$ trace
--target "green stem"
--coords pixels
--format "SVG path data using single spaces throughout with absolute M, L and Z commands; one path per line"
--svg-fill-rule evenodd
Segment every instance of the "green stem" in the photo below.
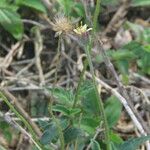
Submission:
M 98 0 L 97 0 L 96 5 L 95 12 L 94 12 L 93 25 L 93 32 L 96 32 L 97 24 L 98 18 L 100 11 L 100 2 L 102 1 Z
M 74 101 L 72 109 L 73 108 L 75 108 L 78 100 L 79 98 L 79 94 L 80 88 L 84 79 L 84 75 L 88 65 L 88 63 L 87 58 L 84 62 L 83 69 L 80 75 L 80 77 L 77 88 Z
M 75 107 L 78 100 L 79 95 L 79 91 L 84 78 L 84 75 L 88 65 L 88 63 L 87 58 L 84 63 L 82 73 L 81 71 L 80 79 L 78 84 L 76 93 L 73 105 L 73 109 Z M 100 0 L 97 0 L 96 7 L 94 14 L 93 25 L 93 29 L 92 40 L 94 38 L 94 34 L 96 30 L 98 17 L 100 10 Z M 92 48 L 92 42 L 90 43 L 87 44 Z M 90 50 L 91 52 L 91 49 Z
M 105 113 L 103 103 L 101 99 L 98 91 L 96 82 L 95 78 L 94 69 L 92 62 L 91 56 L 90 53 L 92 44 L 92 40 L 90 38 L 89 40 L 89 44 L 88 44 L 86 49 L 85 47 L 85 53 L 86 53 L 89 65 L 91 74 L 92 74 L 92 78 L 93 82 L 96 95 L 96 98 L 100 113 L 104 122 L 105 134 L 105 138 L 106 142 L 107 150 L 110 150 L 110 143 L 109 132 L 109 128 L 107 123 L 107 119 Z
M 64 7 L 67 18 L 69 15 L 68 4 L 67 0 L 64 0 Z
M 92 75 L 94 85 L 97 98 L 97 101 L 99 105 L 99 109 L 101 110 L 102 118 L 104 122 L 105 132 L 105 138 L 106 142 L 107 150 L 110 150 L 111 149 L 110 144 L 109 129 L 106 116 L 104 110 L 103 103 L 100 97 L 97 89 L 95 77 L 94 70 L 90 54 L 91 50 L 91 47 L 87 47 L 86 51 L 85 49 L 86 52 L 89 64 L 91 73 Z M 92 39 L 94 39 L 94 36 L 96 32 L 98 18 L 100 11 L 100 2 L 102 1 L 98 0 L 96 2 L 96 6 L 94 14 L 93 23 L 93 30 Z M 90 43 L 92 43 L 92 41 L 90 38 Z
M 52 111 L 52 104 L 50 104 L 49 107 L 49 112 L 52 117 L 53 120 L 56 124 L 59 134 L 60 141 L 61 145 L 61 150 L 64 150 L 64 146 L 65 146 L 64 142 L 64 138 L 63 133 L 61 126 L 59 122 L 54 115 Z
M 65 145 L 64 141 L 64 137 L 62 128 L 59 122 L 55 116 L 52 111 L 52 102 L 50 102 L 49 108 L 49 112 L 52 117 L 53 121 L 55 122 L 59 133 L 59 137 L 61 145 L 61 150 L 64 150 Z M 54 89 L 57 82 L 57 78 L 58 74 L 57 71 L 58 73 L 58 66 L 60 58 L 59 60 L 60 53 L 61 41 L 61 36 L 60 34 L 58 41 L 58 45 L 57 50 L 58 58 L 56 64 L 55 78 L 52 90 L 52 96 L 54 99 L 54 95 L 53 92 L 54 94 Z
M 92 41 L 90 38 L 88 45 L 87 43 L 87 48 L 85 48 L 85 50 L 87 57 L 86 61 L 84 63 L 84 68 L 81 73 L 80 78 L 80 80 L 78 84 L 76 93 L 74 102 L 73 107 L 75 107 L 78 99 L 79 95 L 80 88 L 83 80 L 84 75 L 88 65 L 88 63 L 90 67 L 90 71 L 92 75 L 93 82 L 96 95 L 97 99 L 97 101 L 99 108 L 100 113 L 101 111 L 102 118 L 104 122 L 105 132 L 105 138 L 106 142 L 107 150 L 110 150 L 111 149 L 110 144 L 109 132 L 109 128 L 107 123 L 107 119 L 104 111 L 103 103 L 98 92 L 98 91 L 95 78 L 94 69 L 91 58 L 90 54 L 92 47 L 92 45 L 94 37 L 96 31 L 98 18 L 100 10 L 100 0 L 97 0 L 96 7 L 94 14 L 93 22 L 93 26 Z
M 38 141 L 36 137 L 37 137 L 36 133 L 34 131 L 31 126 L 26 120 L 14 107 L 8 100 L 1 91 L 0 93 L 0 98 L 2 98 L 2 99 L 9 107 L 11 111 L 15 113 L 15 114 L 25 125 L 28 129 L 30 133 L 31 134 L 33 139 L 36 143 L 36 145 L 39 150 L 43 150 L 43 148 L 39 141 Z
M 79 141 L 78 137 L 75 142 L 74 150 L 78 150 L 78 139 Z M 83 115 L 83 113 L 81 113 L 79 119 L 79 127 L 80 129 L 81 122 Z

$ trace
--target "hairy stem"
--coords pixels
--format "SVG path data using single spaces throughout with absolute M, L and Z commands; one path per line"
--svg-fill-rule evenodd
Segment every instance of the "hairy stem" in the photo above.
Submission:
M 109 128 L 107 122 L 106 116 L 104 110 L 103 103 L 99 95 L 97 87 L 95 78 L 94 69 L 91 58 L 90 54 L 92 47 L 93 41 L 94 39 L 97 26 L 98 17 L 100 10 L 100 0 L 97 0 L 96 7 L 94 14 L 93 25 L 93 30 L 92 37 L 89 41 L 87 45 L 88 46 L 84 48 L 85 50 L 85 52 L 87 56 L 87 58 L 84 63 L 83 69 L 80 76 L 80 80 L 78 84 L 76 93 L 74 102 L 73 107 L 75 107 L 78 100 L 80 88 L 84 78 L 84 75 L 88 65 L 89 63 L 91 73 L 92 75 L 93 82 L 96 95 L 97 99 L 98 107 L 99 105 L 99 110 L 102 116 L 103 122 L 104 120 L 105 134 L 105 138 L 106 142 L 107 150 L 110 150 L 111 149 L 110 144 L 109 132 Z
M 50 100 L 49 108 L 49 112 L 52 117 L 52 118 L 56 125 L 59 133 L 59 137 L 61 145 L 61 150 L 64 150 L 65 144 L 64 145 L 64 140 L 63 131 L 61 126 L 59 120 L 57 120 L 57 119 L 53 113 L 52 110 L 52 103 Z M 58 70 L 59 62 L 60 58 L 59 60 L 60 53 L 61 43 L 61 36 L 59 36 L 58 43 L 57 52 L 58 58 L 57 59 L 56 66 L 55 77 L 53 78 L 55 78 L 52 90 L 52 98 L 54 98 L 54 92 L 55 86 L 57 82 Z
M 91 48 L 92 42 L 90 38 L 89 44 L 85 50 L 85 54 L 86 53 L 89 65 L 91 74 L 92 74 L 92 78 L 93 82 L 96 95 L 96 98 L 100 113 L 102 117 L 104 123 L 105 133 L 105 138 L 106 142 L 107 150 L 110 150 L 110 143 L 109 132 L 109 128 L 107 123 L 107 119 L 104 111 L 103 103 L 101 99 L 98 91 L 96 82 L 95 78 L 94 69 L 92 62 L 91 56 L 90 53 L 92 46 Z
M 73 108 L 75 108 L 78 100 L 79 98 L 79 94 L 80 88 L 84 79 L 84 75 L 88 65 L 88 63 L 87 58 L 84 62 L 83 69 L 80 75 L 80 80 L 79 80 L 76 92 L 74 101 L 73 106 Z
M 93 25 L 93 32 L 95 32 L 96 31 L 98 18 L 100 11 L 100 2 L 102 1 L 98 0 L 97 0 L 96 5 L 95 12 L 94 12 Z

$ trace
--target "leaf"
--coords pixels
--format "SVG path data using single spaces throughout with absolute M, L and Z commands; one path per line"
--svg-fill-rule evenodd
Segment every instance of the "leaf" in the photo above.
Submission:
M 122 74 L 128 75 L 129 64 L 127 60 L 120 60 L 116 62 L 117 64 L 117 66 L 119 70 Z
M 53 88 L 55 89 L 50 89 L 51 94 L 54 96 L 59 104 L 65 104 L 71 106 L 73 105 L 73 101 L 74 97 L 73 92 L 70 90 L 66 90 L 62 88 Z
M 144 55 L 141 57 L 142 58 L 138 60 L 138 66 L 143 70 L 141 71 L 150 75 L 150 63 L 149 59 L 150 57 L 150 53 L 146 52 L 142 54 Z
M 88 81 L 88 80 L 84 82 L 83 81 L 82 87 L 81 85 L 79 96 L 81 100 L 82 108 L 83 106 L 83 111 L 86 111 L 84 112 L 94 116 L 99 116 L 100 112 L 98 105 L 99 107 L 99 105 L 96 99 L 97 99 L 96 94 L 93 83 L 91 82 L 93 81 Z
M 51 124 L 52 123 L 48 121 L 44 121 L 40 119 L 39 118 L 37 122 L 38 124 L 42 130 L 46 130 Z
M 46 9 L 40 0 L 16 0 L 16 3 L 21 6 L 24 6 L 29 7 L 40 12 L 45 13 L 46 13 Z
M 150 53 L 150 45 L 145 45 L 144 48 L 145 51 Z
M 94 150 L 101 150 L 99 143 L 95 140 L 92 139 L 91 142 L 92 142 L 91 149 Z
M 12 138 L 12 132 L 8 130 L 7 130 L 3 131 L 3 132 L 5 139 L 9 142 L 11 142 Z
M 115 145 L 112 141 L 110 144 L 111 144 L 111 150 L 119 150 L 116 145 L 116 143 Z
M 150 28 L 146 28 L 145 30 L 144 28 L 142 35 L 142 39 L 141 39 L 143 43 L 148 44 L 150 43 Z
M 132 2 L 132 6 L 136 7 L 143 6 L 148 6 L 146 7 L 150 6 L 150 1 L 148 0 L 133 0 Z
M 142 53 L 143 55 L 143 50 L 144 50 L 142 46 L 139 42 L 135 41 L 133 41 L 124 46 L 124 48 L 129 50 L 133 52 L 134 56 L 133 59 L 139 59 L 137 58 L 141 57 Z
M 133 52 L 126 48 L 121 48 L 123 49 L 118 49 L 117 51 L 113 50 L 110 50 L 106 51 L 107 56 L 111 58 L 112 60 L 116 61 L 120 61 L 124 60 L 128 61 L 133 59 L 136 58 L 135 54 Z M 102 55 L 96 55 L 96 59 L 95 57 L 96 62 L 101 63 L 104 61 Z
M 81 111 L 81 109 L 79 108 L 71 108 L 70 111 L 70 116 L 74 116 L 80 113 Z
M 58 3 L 63 7 L 65 15 L 67 15 L 67 16 L 71 13 L 72 9 L 72 8 L 74 5 L 74 4 L 73 0 L 58 0 Z
M 18 6 L 13 3 L 8 1 L 9 0 L 0 0 L 0 8 L 4 8 L 9 9 L 13 11 L 16 11 L 18 8 Z
M 56 123 L 51 123 L 49 126 L 44 132 L 40 140 L 41 142 L 41 143 L 45 145 L 50 143 L 53 139 L 57 137 L 58 133 L 57 128 L 55 124 Z
M 80 128 L 84 130 L 85 131 L 90 134 L 94 134 L 96 129 L 96 127 L 100 126 L 99 125 L 99 121 L 100 122 L 99 118 L 93 117 L 95 118 L 91 117 L 87 116 L 88 117 L 84 117 L 81 121 Z
M 118 0 L 102 0 L 102 4 L 105 5 L 116 5 L 118 2 Z
M 20 17 L 15 11 L 5 8 L 0 7 L 0 23 L 3 27 L 4 28 L 14 36 L 14 38 L 19 39 L 21 39 L 23 35 L 23 24 Z
M 66 107 L 63 105 L 56 105 L 52 107 L 52 110 L 58 112 L 59 112 L 66 116 L 71 117 L 81 112 L 81 109 L 77 108 L 70 108 Z
M 62 113 L 64 115 L 69 116 L 70 112 L 68 109 L 69 108 L 64 107 L 66 106 L 60 105 L 56 105 L 52 107 L 52 110 L 58 112 Z
M 2 131 L 10 129 L 9 128 L 9 124 L 3 120 L 0 119 L 0 129 L 1 127 Z
M 131 42 L 123 47 L 133 52 L 135 56 L 133 60 L 135 61 L 136 60 L 137 65 L 143 73 L 150 74 L 150 64 L 149 57 L 150 59 L 150 54 L 148 49 L 146 49 L 146 47 L 142 45 L 138 42 L 134 41 Z
M 83 133 L 81 129 L 73 127 L 69 127 L 71 128 L 66 129 L 64 133 L 64 139 L 66 144 L 72 142 L 78 138 L 79 137 L 83 136 Z
M 8 123 L 2 120 L 1 119 L 0 117 L 0 130 L 4 136 L 7 141 L 10 142 L 11 142 L 12 138 L 12 134 L 9 128 L 10 126 Z
M 150 135 L 146 136 L 142 136 L 137 138 L 131 139 L 130 139 L 119 146 L 118 145 L 118 150 L 135 150 L 143 143 L 150 139 Z
M 76 15 L 75 14 L 76 11 L 77 16 L 75 17 L 85 17 L 85 13 L 84 8 L 82 4 L 83 3 L 76 2 L 73 8 L 74 9 L 75 13 L 74 11 L 72 15 Z
M 120 60 L 116 62 L 118 70 L 119 70 L 122 75 L 122 80 L 125 85 L 127 85 L 129 82 L 129 75 L 128 77 L 129 73 L 128 75 L 129 66 L 129 62 L 126 60 Z
M 110 57 L 114 60 L 118 61 L 119 60 L 128 60 L 134 58 L 134 53 L 133 52 L 126 49 L 121 49 L 117 51 L 111 51 Z
M 110 140 L 115 144 L 122 144 L 123 142 L 123 141 L 119 135 L 111 131 L 109 135 L 110 136 Z
M 93 86 L 92 81 L 88 80 L 87 80 L 83 82 L 80 88 L 79 95 L 81 98 L 86 96 L 91 90 L 93 90 L 94 87 Z
M 70 124 L 70 120 L 67 118 L 63 116 L 57 121 L 59 121 L 62 129 L 65 130 Z
M 111 97 L 107 99 L 106 103 L 104 104 L 106 116 L 107 116 L 108 123 L 109 127 L 113 127 L 117 122 L 120 116 L 122 108 L 122 106 L 118 99 L 116 97 L 112 96 Z

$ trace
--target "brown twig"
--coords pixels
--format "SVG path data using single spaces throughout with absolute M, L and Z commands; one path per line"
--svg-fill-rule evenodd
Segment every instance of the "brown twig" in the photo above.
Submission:
M 0 89 L 3 93 L 13 104 L 16 108 L 23 116 L 30 124 L 38 136 L 40 137 L 42 134 L 38 126 L 35 124 L 27 113 L 22 107 L 22 106 L 18 101 L 8 90 L 3 88 L 4 89 Z
M 46 7 L 47 7 L 50 12 L 52 8 L 52 3 L 48 0 L 41 0 Z
M 112 19 L 111 20 L 102 34 L 103 36 L 107 34 L 107 33 L 111 33 L 112 31 L 116 31 L 121 25 L 122 25 L 123 21 L 120 20 L 124 20 L 123 17 L 124 19 L 124 17 L 127 13 L 127 9 L 129 8 L 131 0 L 122 0 L 122 5 L 120 5 L 119 9 L 117 11 L 114 15 Z M 119 26 L 118 28 L 118 25 L 116 30 L 116 26 L 118 23 L 120 24 L 119 25 Z M 120 22 L 121 21 L 121 23 L 120 23 L 118 22 Z
M 14 45 L 12 47 L 8 54 L 6 56 L 2 63 L 0 65 L 0 69 L 7 69 L 11 63 L 13 59 L 13 58 L 16 54 L 20 47 L 22 43 L 23 42 L 18 41 L 20 42 L 18 42 Z
M 115 80 L 118 87 L 119 91 L 122 95 L 127 101 L 128 104 L 134 113 L 135 115 L 141 123 L 145 131 L 146 131 L 149 135 L 150 131 L 146 125 L 143 119 L 137 111 L 138 110 L 135 110 L 132 102 L 126 90 L 123 85 L 120 81 L 118 76 L 115 70 L 113 65 L 110 60 L 107 56 L 104 49 L 103 49 L 101 40 L 99 38 L 99 44 L 100 50 L 103 56 L 104 60 L 105 63 L 110 73 L 111 73 Z
M 41 62 L 40 55 L 43 49 L 43 40 L 39 29 L 37 27 L 35 30 L 35 38 L 34 42 L 35 48 L 35 55 L 36 65 L 39 73 L 40 85 L 44 85 L 45 84 L 45 80 L 42 68 Z
M 109 86 L 108 84 L 96 77 L 95 78 L 96 80 L 98 84 L 99 84 L 114 95 L 115 96 L 116 96 L 121 103 L 122 103 L 126 110 L 128 114 L 131 118 L 134 124 L 137 128 L 139 131 L 141 135 L 147 135 L 147 134 L 144 130 L 143 126 L 142 125 L 140 121 L 139 123 L 139 121 L 132 110 L 128 104 L 127 99 L 126 99 L 115 89 Z M 84 73 L 90 78 L 92 78 L 92 75 L 88 72 Z M 147 141 L 146 145 L 148 150 L 149 150 L 150 146 L 150 145 Z

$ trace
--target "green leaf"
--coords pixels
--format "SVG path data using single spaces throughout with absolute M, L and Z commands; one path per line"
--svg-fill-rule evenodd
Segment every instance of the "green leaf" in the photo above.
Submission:
M 117 67 L 120 72 L 122 75 L 122 80 L 125 85 L 127 85 L 129 82 L 129 76 L 128 72 L 129 68 L 129 62 L 126 60 L 118 60 L 120 61 L 116 61 Z
M 111 150 L 119 150 L 116 145 L 116 143 L 115 145 L 112 141 L 111 144 Z
M 72 8 L 74 5 L 74 4 L 73 0 L 58 0 L 58 2 L 63 8 L 65 15 L 67 15 L 67 16 L 71 13 L 72 9 Z
M 149 44 L 150 42 L 150 28 L 146 28 L 146 30 L 145 28 L 142 34 L 142 42 L 146 44 Z
M 52 123 L 48 121 L 44 121 L 40 119 L 39 118 L 37 122 L 39 126 L 42 130 L 46 130 L 51 124 Z
M 20 17 L 16 12 L 9 9 L 0 7 L 0 23 L 5 29 L 6 30 L 11 33 L 14 37 L 14 38 L 19 39 L 21 39 L 23 35 L 23 24 Z
M 18 6 L 11 2 L 11 4 L 9 1 L 5 0 L 0 0 L 0 8 L 4 8 L 9 9 L 13 11 L 16 11 L 18 8 Z
M 117 122 L 121 114 L 122 106 L 120 102 L 116 97 L 112 96 L 111 97 L 107 99 L 106 103 L 104 104 L 106 116 L 107 116 L 108 123 L 109 127 L 113 127 Z
M 105 5 L 114 5 L 118 4 L 118 0 L 102 0 L 102 4 Z
M 81 109 L 77 108 L 69 108 L 63 105 L 58 105 L 58 104 L 52 107 L 53 112 L 54 111 L 62 113 L 64 116 L 71 117 L 75 116 L 75 115 L 80 113 L 81 111 Z
M 45 145 L 50 143 L 53 139 L 57 137 L 58 133 L 57 128 L 55 124 L 56 123 L 51 123 L 44 132 L 40 140 L 42 144 L 44 144 Z
M 96 99 L 96 97 L 97 99 L 96 94 L 93 83 L 91 82 L 93 81 L 88 81 L 88 80 L 84 82 L 83 83 L 80 89 L 79 96 L 81 100 L 81 102 L 83 109 L 84 112 L 94 116 L 99 116 L 100 112 L 99 111 L 98 103 Z
M 150 45 L 145 45 L 144 48 L 145 51 L 150 53 Z
M 16 3 L 21 6 L 24 6 L 29 7 L 40 12 L 45 13 L 46 13 L 46 9 L 40 0 L 16 0 Z
M 89 92 L 93 90 L 93 86 L 92 81 L 88 80 L 87 80 L 83 82 L 81 87 L 80 88 L 79 94 L 80 98 L 82 98 L 86 96 Z
M 92 139 L 91 142 L 92 142 L 91 149 L 94 150 L 101 150 L 99 143 L 95 140 Z
M 12 138 L 12 134 L 9 128 L 11 126 L 3 120 L 0 119 L 0 133 L 1 131 L 7 141 L 10 142 L 11 142 Z
M 79 108 L 70 108 L 70 116 L 74 116 L 80 113 L 81 111 L 81 109 Z
M 150 135 L 146 136 L 142 136 L 137 138 L 131 139 L 130 139 L 119 146 L 118 147 L 119 150 L 134 150 L 138 149 L 139 146 L 145 142 L 150 139 Z
M 66 144 L 74 141 L 79 137 L 83 136 L 83 131 L 81 129 L 73 127 L 69 127 L 71 128 L 66 129 L 64 133 L 64 139 Z
M 128 75 L 129 64 L 127 60 L 120 60 L 116 62 L 117 64 L 117 66 L 119 70 L 122 74 Z
M 3 131 L 3 132 L 5 139 L 9 142 L 11 142 L 12 138 L 12 132 L 8 130 L 7 130 Z
M 149 62 L 150 54 L 148 49 L 149 48 L 143 45 L 138 42 L 134 41 L 131 42 L 123 47 L 133 52 L 135 56 L 133 59 L 134 61 L 136 60 L 137 65 L 142 73 L 145 73 L 149 75 L 150 73 L 150 60 Z
M 70 112 L 68 108 L 63 105 L 56 105 L 52 107 L 52 110 L 58 112 L 62 113 L 64 115 L 69 116 Z
M 150 6 L 150 0 L 132 0 L 132 6 L 136 7 L 143 6 L 148 6 L 146 7 Z
M 124 46 L 124 48 L 129 50 L 133 52 L 134 55 L 133 59 L 137 59 L 143 54 L 143 50 L 144 50 L 142 46 L 139 42 L 135 41 L 133 41 Z
M 4 130 L 8 130 L 9 128 L 9 124 L 3 120 L 0 119 L 0 127 L 4 132 Z
M 71 106 L 73 105 L 73 101 L 74 97 L 73 92 L 70 90 L 66 90 L 62 88 L 53 88 L 55 89 L 50 89 L 51 94 L 54 96 L 59 104 L 65 104 Z
M 90 134 L 94 134 L 96 129 L 99 125 L 100 121 L 99 118 L 93 117 L 86 116 L 88 117 L 83 117 L 83 119 L 81 121 L 80 128 L 84 130 L 85 131 Z
M 128 60 L 134 58 L 134 53 L 133 52 L 126 49 L 121 49 L 117 51 L 112 51 L 110 55 L 110 57 L 114 60 L 118 61 L 119 60 Z
M 150 75 L 150 63 L 149 59 L 150 57 L 150 53 L 146 52 L 142 54 L 144 55 L 141 57 L 142 58 L 138 60 L 138 66 L 143 70 L 141 71 Z
M 85 17 L 85 13 L 84 8 L 82 4 L 83 3 L 78 3 L 80 2 L 76 3 L 75 4 L 73 8 L 77 15 L 77 17 Z M 75 14 L 74 12 L 73 14 Z
M 109 135 L 110 136 L 110 140 L 115 144 L 122 144 L 123 142 L 123 141 L 119 135 L 111 131 Z

